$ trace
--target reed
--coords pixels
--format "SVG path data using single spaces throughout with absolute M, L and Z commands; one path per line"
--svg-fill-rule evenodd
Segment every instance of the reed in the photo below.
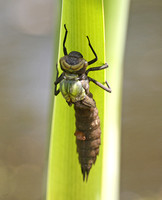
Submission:
M 111 175 L 111 182 L 119 181 L 118 177 L 119 171 L 119 157 L 114 148 L 119 152 L 119 136 L 115 143 L 116 147 L 112 147 L 113 151 L 106 147 L 109 145 L 108 136 L 111 140 L 109 131 L 111 131 L 108 124 L 113 123 L 109 126 L 116 130 L 115 135 L 120 135 L 120 111 L 119 107 L 121 99 L 121 87 L 117 88 L 121 82 L 121 79 L 117 80 L 122 75 L 121 71 L 122 53 L 116 55 L 119 56 L 120 63 L 112 62 L 115 55 L 115 50 L 113 50 L 114 54 L 110 53 L 116 39 L 113 35 L 114 28 L 111 28 L 113 22 L 110 15 L 107 16 L 106 12 L 110 9 L 108 2 L 112 5 L 115 2 L 105 1 L 105 11 L 102 0 L 77 0 L 73 1 L 67 0 L 62 0 L 62 11 L 60 31 L 59 52 L 58 59 L 63 56 L 63 40 L 65 32 L 64 25 L 65 23 L 68 30 L 68 33 L 66 45 L 68 52 L 73 51 L 78 51 L 82 53 L 83 57 L 87 60 L 91 60 L 94 56 L 89 47 L 86 36 L 89 36 L 92 45 L 98 56 L 98 61 L 90 67 L 101 66 L 105 61 L 109 63 L 111 67 L 107 70 L 103 70 L 95 72 L 90 72 L 90 76 L 102 83 L 107 79 L 113 90 L 112 94 L 107 93 L 103 90 L 92 83 L 90 85 L 90 90 L 93 94 L 99 111 L 99 115 L 101 123 L 101 129 L 102 133 L 101 142 L 100 153 L 97 158 L 96 163 L 92 168 L 89 175 L 88 182 L 83 182 L 83 179 L 76 149 L 76 145 L 74 133 L 75 131 L 75 126 L 74 109 L 68 106 L 65 100 L 60 93 L 54 100 L 51 132 L 48 169 L 47 192 L 47 200 L 83 200 L 106 199 L 107 191 L 112 192 L 118 192 L 118 184 L 119 183 L 113 184 L 117 189 L 109 190 L 106 185 L 108 182 L 109 169 L 112 167 L 111 163 L 111 159 L 114 155 L 116 162 L 113 162 L 114 178 Z M 105 20 L 106 24 L 106 44 L 105 40 L 104 11 L 107 18 L 110 17 L 108 21 Z M 113 108 L 112 110 L 110 103 L 117 97 L 118 99 L 117 103 L 113 103 Z M 109 56 L 105 58 L 105 43 L 106 45 L 106 51 Z M 119 44 L 120 51 L 123 51 L 123 47 L 122 49 Z M 114 121 L 110 120 L 112 114 Z M 108 199 L 116 200 L 115 197 Z M 120 19 L 116 19 L 115 24 Z M 109 161 L 110 166 L 106 165 Z M 115 108 L 115 114 L 112 113 Z M 116 64 L 120 65 L 119 69 Z M 120 38 L 124 41 L 124 37 Z M 116 78 L 115 72 L 118 74 Z M 128 3 L 128 0 L 123 1 Z M 113 138 L 113 144 L 115 139 Z

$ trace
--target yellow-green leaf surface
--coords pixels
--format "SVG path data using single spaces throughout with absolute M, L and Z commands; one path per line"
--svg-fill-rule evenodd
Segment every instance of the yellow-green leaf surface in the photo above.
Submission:
M 100 149 L 100 154 L 97 159 L 96 163 L 92 168 L 90 172 L 88 182 L 83 182 L 83 179 L 77 153 L 74 133 L 75 131 L 75 125 L 74 108 L 67 105 L 67 104 L 60 93 L 55 99 L 53 110 L 52 128 L 51 132 L 49 161 L 48 172 L 47 200 L 74 200 L 89 200 L 100 199 L 101 193 L 101 181 L 102 173 L 101 175 L 102 163 L 102 145 Z M 88 35 L 92 45 L 98 56 L 98 61 L 90 67 L 103 65 L 105 61 L 104 42 L 104 30 L 103 5 L 102 0 L 77 0 L 73 1 L 67 0 L 62 0 L 62 14 L 59 49 L 59 59 L 63 54 L 63 45 L 62 45 L 65 32 L 63 24 L 66 24 L 68 31 L 66 46 L 68 53 L 71 51 L 79 51 L 87 61 L 92 60 L 94 56 L 88 44 L 86 36 Z M 104 119 L 104 91 L 95 85 L 91 84 L 90 86 L 90 90 L 94 95 L 97 105 L 101 122 L 101 126 L 102 130 Z M 99 72 L 90 72 L 89 76 L 94 78 L 103 83 L 104 81 L 104 70 Z
M 105 36 L 106 40 L 105 44 L 106 52 L 106 60 L 108 61 L 110 68 L 106 76 L 108 81 L 112 87 L 112 91 L 111 96 L 105 95 L 105 102 L 104 129 L 103 152 L 102 183 L 102 200 L 119 200 L 119 193 L 120 161 L 120 143 L 121 121 L 121 101 L 122 89 L 123 61 L 125 42 L 127 26 L 130 0 L 104 0 L 105 24 Z
M 120 126 L 121 83 L 122 71 L 122 62 L 128 7 L 129 0 L 125 0 L 121 1 L 117 0 L 105 0 L 105 9 L 104 9 L 102 0 L 62 0 L 62 16 L 60 33 L 59 58 L 63 55 L 63 47 L 62 45 L 65 31 L 63 25 L 66 24 L 68 31 L 66 46 L 68 53 L 71 51 L 79 51 L 87 61 L 92 60 L 94 56 L 88 44 L 86 36 L 88 35 L 92 45 L 98 56 L 98 61 L 89 67 L 104 65 L 105 59 L 105 46 L 106 48 L 106 61 L 110 64 L 110 69 L 107 69 L 107 79 L 111 86 L 113 91 L 112 94 L 107 93 L 97 86 L 92 83 L 90 86 L 90 90 L 94 95 L 97 105 L 101 122 L 101 126 L 102 134 L 100 152 L 95 165 L 92 168 L 90 172 L 88 182 L 83 182 L 83 179 L 77 153 L 74 133 L 75 131 L 75 120 L 73 107 L 69 107 L 60 93 L 56 98 L 54 103 L 52 123 L 50 145 L 47 191 L 47 200 L 98 200 L 102 199 L 116 200 L 118 199 L 119 179 L 119 160 Z M 89 76 L 97 80 L 102 83 L 105 81 L 105 70 L 95 72 L 90 72 Z M 105 11 L 106 33 L 106 44 L 104 38 L 104 13 Z

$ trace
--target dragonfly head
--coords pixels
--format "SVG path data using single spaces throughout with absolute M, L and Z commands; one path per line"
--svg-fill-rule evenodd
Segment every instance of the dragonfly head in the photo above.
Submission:
M 63 56 L 65 57 L 60 58 L 60 61 L 61 69 L 66 72 L 70 73 L 83 74 L 85 71 L 88 65 L 88 63 L 83 57 L 81 53 L 76 51 L 73 51 L 71 52 L 67 55 Z

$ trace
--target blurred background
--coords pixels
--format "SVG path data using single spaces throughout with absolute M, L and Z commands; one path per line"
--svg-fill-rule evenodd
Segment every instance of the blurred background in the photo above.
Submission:
M 162 200 L 162 86 L 162 26 L 161 22 L 162 16 L 162 0 L 131 0 L 127 37 L 124 66 L 123 104 L 121 146 L 121 200 Z
M 54 32 L 55 28 L 59 26 L 60 16 L 60 4 L 58 0 L 17 0 L 13 1 L 5 0 L 1 0 L 0 3 L 0 200 L 45 200 L 46 178 L 49 132 L 51 111 L 50 111 L 53 95 L 53 65 L 56 61 L 57 50 L 54 46 L 58 47 L 58 35 Z M 125 54 L 124 63 L 123 92 L 122 130 L 121 151 L 121 181 L 120 200 L 162 200 L 162 122 L 162 91 L 161 87 L 162 79 L 162 69 L 161 65 L 162 61 L 162 28 L 161 24 L 162 14 L 162 0 L 132 0 L 131 3 Z

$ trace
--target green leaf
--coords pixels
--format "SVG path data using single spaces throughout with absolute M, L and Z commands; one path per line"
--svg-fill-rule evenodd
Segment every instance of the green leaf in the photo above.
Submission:
M 112 89 L 111 95 L 105 95 L 105 111 L 104 120 L 104 129 L 103 152 L 103 161 L 102 176 L 103 174 L 102 183 L 102 200 L 106 200 L 108 199 L 115 200 L 119 199 L 119 188 L 120 166 L 120 144 L 121 120 L 122 88 L 123 66 L 123 62 L 125 43 L 126 35 L 129 10 L 129 0 L 104 0 L 105 25 L 105 35 L 106 43 L 105 41 L 106 55 L 106 59 L 110 67 L 107 71 L 106 77 Z
M 106 102 L 112 95 L 105 92 L 103 90 L 92 83 L 90 86 L 90 90 L 93 94 L 99 111 L 99 115 L 101 123 L 101 129 L 102 133 L 101 140 L 100 152 L 95 165 L 93 165 L 89 175 L 88 182 L 83 182 L 83 179 L 77 153 L 74 133 L 75 131 L 75 115 L 73 107 L 69 107 L 60 93 L 56 98 L 55 96 L 55 103 L 54 101 L 51 134 L 49 158 L 47 192 L 47 200 L 92 200 L 105 198 L 105 185 L 107 178 L 104 177 L 104 173 L 106 173 L 105 164 L 107 160 L 103 159 L 103 143 L 104 143 L 105 154 L 107 157 L 107 147 L 106 149 L 107 142 L 103 141 L 103 136 L 105 139 L 108 129 L 106 125 L 111 117 L 104 119 L 106 117 L 110 109 L 112 114 L 111 106 L 106 104 Z M 104 17 L 103 2 L 102 0 L 62 0 L 62 14 L 59 49 L 59 58 L 63 56 L 63 40 L 65 32 L 63 24 L 66 24 L 68 31 L 66 46 L 68 53 L 72 51 L 79 51 L 87 61 L 92 60 L 94 56 L 88 44 L 86 36 L 88 35 L 92 45 L 98 56 L 98 61 L 90 67 L 97 66 L 101 66 L 105 61 Z M 105 69 L 97 72 L 90 72 L 89 76 L 104 84 L 105 79 Z M 113 91 L 116 79 L 114 73 L 117 71 L 113 70 L 112 79 L 109 75 L 107 78 L 108 82 L 110 81 Z M 110 52 L 113 45 L 113 40 L 110 46 L 109 44 L 109 50 Z M 117 118 L 118 118 L 120 110 L 118 112 L 116 107 L 114 112 L 117 112 Z M 119 119 L 117 119 L 117 123 L 114 127 L 119 127 Z M 112 63 L 108 73 L 110 73 L 114 64 Z M 107 61 L 111 60 L 111 55 L 108 56 Z M 113 34 L 110 28 L 109 31 Z M 116 124 L 116 121 L 112 122 Z M 112 99 L 114 99 L 113 95 Z

